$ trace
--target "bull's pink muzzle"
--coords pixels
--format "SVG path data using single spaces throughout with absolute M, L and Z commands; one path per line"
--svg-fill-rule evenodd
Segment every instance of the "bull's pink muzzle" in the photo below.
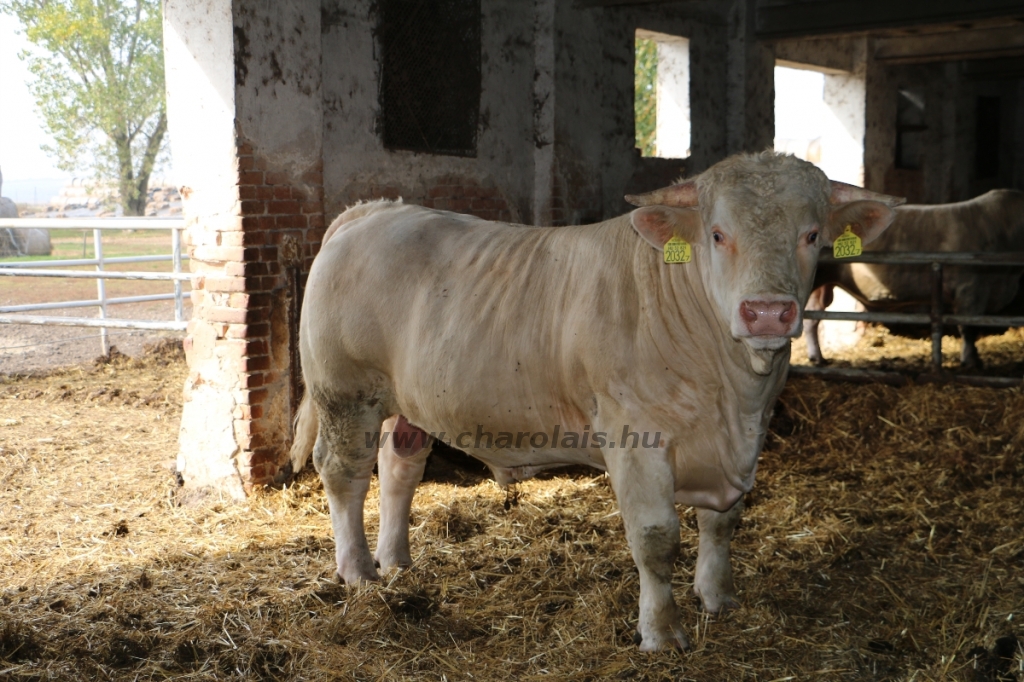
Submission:
M 799 310 L 795 301 L 791 300 L 746 300 L 740 303 L 740 317 L 747 331 L 753 336 L 793 336 L 800 320 Z

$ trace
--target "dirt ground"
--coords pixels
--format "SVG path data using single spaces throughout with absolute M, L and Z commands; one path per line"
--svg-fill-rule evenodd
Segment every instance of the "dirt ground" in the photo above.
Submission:
M 319 479 L 308 468 L 287 489 L 260 491 L 242 505 L 220 500 L 182 506 L 173 466 L 185 368 L 180 350 L 172 343 L 142 356 L 0 380 L 0 679 L 23 680 L 250 680 L 954 680 L 992 682 L 1024 679 L 1020 621 L 1024 615 L 1024 391 L 953 386 L 866 386 L 793 378 L 779 401 L 753 493 L 734 542 L 733 563 L 742 607 L 719 618 L 701 613 L 692 594 L 697 528 L 692 510 L 681 509 L 683 552 L 675 568 L 674 587 L 693 649 L 641 655 L 634 644 L 639 586 L 610 487 L 599 472 L 575 471 L 528 481 L 507 492 L 477 468 L 456 466 L 452 452 L 434 455 L 412 509 L 413 569 L 388 575 L 383 583 L 355 588 L 336 583 L 328 512 Z M 371 546 L 377 523 L 375 486 L 366 508 Z M 991 342 L 1018 353 L 1016 336 Z

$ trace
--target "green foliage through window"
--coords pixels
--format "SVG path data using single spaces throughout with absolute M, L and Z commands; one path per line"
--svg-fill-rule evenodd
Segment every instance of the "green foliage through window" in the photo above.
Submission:
M 656 156 L 656 107 L 657 101 L 656 90 L 658 55 L 657 44 L 654 40 L 637 38 L 635 42 L 635 99 L 634 97 L 636 147 L 640 149 L 642 156 L 649 157 Z

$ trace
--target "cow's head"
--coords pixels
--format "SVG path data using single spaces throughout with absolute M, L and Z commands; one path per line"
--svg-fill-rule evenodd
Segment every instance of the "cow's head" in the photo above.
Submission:
M 640 207 L 631 214 L 631 223 L 639 234 L 656 249 L 661 250 L 674 235 L 690 243 L 706 288 L 733 337 L 746 343 L 751 350 L 769 352 L 782 349 L 801 331 L 802 311 L 809 295 L 820 249 L 842 235 L 847 226 L 866 244 L 876 238 L 895 218 L 891 208 L 904 201 L 830 180 L 815 165 L 792 156 L 766 153 L 729 157 L 692 180 L 626 200 Z M 682 264 L 663 267 L 688 267 Z

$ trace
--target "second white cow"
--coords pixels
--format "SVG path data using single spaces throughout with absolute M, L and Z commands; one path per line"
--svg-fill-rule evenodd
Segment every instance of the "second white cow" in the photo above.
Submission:
M 342 215 L 311 268 L 299 328 L 302 365 L 307 392 L 299 413 L 292 465 L 299 471 L 311 450 L 327 494 L 335 539 L 338 575 L 347 583 L 378 579 L 378 570 L 411 564 L 407 522 L 415 488 L 422 476 L 432 434 L 442 434 L 490 466 L 499 482 L 514 481 L 551 467 L 583 463 L 608 471 L 640 578 L 639 632 L 644 650 L 688 646 L 670 583 L 680 545 L 679 504 L 697 507 L 700 536 L 694 588 L 707 610 L 716 612 L 736 604 L 728 549 L 745 493 L 751 489 L 771 410 L 787 376 L 791 337 L 798 334 L 820 249 L 849 227 L 869 242 L 893 219 L 885 197 L 829 181 L 813 164 L 769 152 L 729 158 L 690 181 L 630 200 L 643 206 L 624 216 L 591 226 L 528 228 L 392 202 L 363 203 Z M 372 555 L 363 528 L 363 506 L 375 462 L 379 467 L 381 490 L 380 533 Z M 382 428 L 393 436 L 377 450 L 366 437 Z M 664 250 L 683 256 L 689 244 L 690 262 L 665 263 Z M 493 433 L 493 441 L 458 436 Z

